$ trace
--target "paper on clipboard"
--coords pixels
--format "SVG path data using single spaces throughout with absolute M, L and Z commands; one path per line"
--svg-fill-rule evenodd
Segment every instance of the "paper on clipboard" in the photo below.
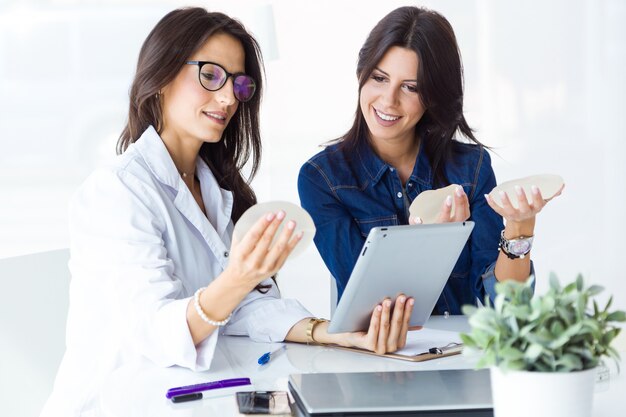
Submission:
M 407 343 L 405 347 L 393 353 L 398 355 L 413 356 L 428 353 L 430 349 L 435 348 L 444 349 L 447 347 L 459 346 L 462 342 L 458 332 L 434 329 L 424 328 L 422 330 L 410 331 L 407 334 Z
M 407 333 L 407 343 L 404 348 L 392 353 L 386 353 L 381 355 L 374 352 L 359 348 L 328 345 L 331 347 L 338 349 L 377 356 L 414 362 L 418 362 L 441 358 L 461 353 L 463 346 L 458 332 L 426 328 L 421 330 L 411 331 Z

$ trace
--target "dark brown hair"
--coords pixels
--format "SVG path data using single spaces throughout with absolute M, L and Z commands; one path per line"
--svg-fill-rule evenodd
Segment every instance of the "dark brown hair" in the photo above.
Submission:
M 262 93 L 263 62 L 258 43 L 246 30 L 240 22 L 221 13 L 209 12 L 202 8 L 182 8 L 170 12 L 160 20 L 145 40 L 140 52 L 135 77 L 130 90 L 130 103 L 127 123 L 118 140 L 117 153 L 123 153 L 151 124 L 160 134 L 163 127 L 162 111 L 157 93 L 175 78 L 187 60 L 215 33 L 226 33 L 241 41 L 245 54 L 245 72 L 257 81 L 256 93 L 250 101 L 239 104 L 238 110 L 224 131 L 221 140 L 216 143 L 204 143 L 198 155 L 208 164 L 221 187 L 233 192 L 234 202 L 231 218 L 235 223 L 247 208 L 256 203 L 256 197 L 249 183 L 258 170 L 261 154 L 261 144 L 259 122 L 259 111 Z M 242 169 L 251 156 L 252 162 L 249 180 L 245 180 L 241 174 Z
M 417 89 L 426 111 L 416 126 L 416 136 L 420 139 L 433 168 L 435 185 L 442 186 L 448 183 L 444 170 L 444 163 L 453 151 L 453 137 L 457 130 L 474 143 L 481 145 L 474 135 L 463 114 L 463 69 L 460 53 L 453 30 L 449 22 L 437 12 L 417 7 L 408 6 L 396 9 L 383 18 L 370 33 L 359 53 L 357 68 L 357 75 L 359 82 L 359 93 L 386 52 L 392 47 L 397 46 L 413 50 L 418 57 Z M 352 128 L 339 140 L 344 150 L 352 150 L 361 141 L 369 139 L 367 125 L 358 103 L 355 118 Z

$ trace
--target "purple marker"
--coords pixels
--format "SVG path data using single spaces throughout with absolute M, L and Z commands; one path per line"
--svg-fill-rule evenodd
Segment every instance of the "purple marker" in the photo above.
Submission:
M 178 396 L 196 393 L 209 390 L 213 390 L 223 388 L 227 388 L 247 385 L 251 385 L 251 382 L 249 378 L 236 378 L 232 379 L 228 379 L 217 381 L 208 382 L 185 386 L 170 388 L 167 392 L 165 397 L 169 399 L 175 396 Z

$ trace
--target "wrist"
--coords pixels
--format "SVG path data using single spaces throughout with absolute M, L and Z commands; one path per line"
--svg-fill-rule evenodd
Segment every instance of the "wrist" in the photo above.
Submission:
M 311 337 L 312 335 L 313 342 L 320 344 L 330 344 L 345 345 L 341 343 L 340 334 L 332 334 L 328 333 L 329 320 L 321 319 L 316 320 L 321 320 L 314 324 L 312 330 Z M 309 339 L 309 343 L 311 342 Z
M 256 287 L 256 285 L 245 280 L 242 276 L 231 269 L 232 268 L 227 267 L 215 280 L 214 282 L 228 289 L 231 294 L 235 294 L 242 297 L 242 299 Z
M 509 239 L 513 239 L 522 236 L 529 237 L 534 235 L 535 218 L 525 220 L 520 222 L 514 221 L 507 221 L 505 226 L 504 233 L 505 238 Z

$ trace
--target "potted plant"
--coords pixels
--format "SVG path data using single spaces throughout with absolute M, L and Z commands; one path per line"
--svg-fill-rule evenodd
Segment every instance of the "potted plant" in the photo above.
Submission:
M 469 316 L 470 334 L 460 334 L 467 351 L 483 351 L 477 367 L 491 366 L 491 380 L 495 417 L 535 416 L 542 415 L 548 416 L 587 417 L 591 416 L 593 393 L 597 367 L 605 356 L 613 358 L 619 367 L 619 353 L 610 345 L 621 330 L 615 323 L 626 321 L 625 311 L 609 311 L 612 301 L 612 296 L 602 310 L 595 301 L 589 306 L 591 299 L 604 289 L 598 285 L 585 287 L 582 276 L 563 288 L 553 273 L 550 277 L 550 287 L 546 295 L 533 297 L 532 278 L 525 283 L 506 281 L 496 285 L 497 296 L 492 309 L 487 299 L 486 307 L 464 306 L 462 311 Z

